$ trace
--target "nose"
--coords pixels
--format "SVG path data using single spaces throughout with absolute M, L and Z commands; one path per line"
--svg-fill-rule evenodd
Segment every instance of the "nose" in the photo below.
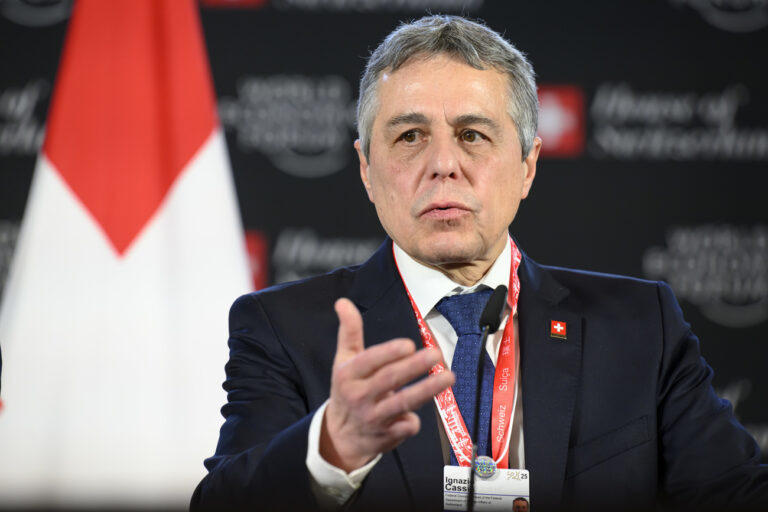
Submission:
M 427 168 L 428 174 L 431 179 L 450 178 L 457 178 L 461 172 L 459 147 L 453 137 L 433 137 L 429 148 Z

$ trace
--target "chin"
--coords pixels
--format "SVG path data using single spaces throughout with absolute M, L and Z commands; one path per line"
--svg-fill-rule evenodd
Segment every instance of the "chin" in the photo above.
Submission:
M 417 258 L 427 263 L 434 265 L 459 264 L 473 262 L 483 254 L 479 243 L 470 243 L 466 240 L 458 239 L 455 237 L 437 237 L 434 239 L 428 239 L 424 241 L 419 245 Z

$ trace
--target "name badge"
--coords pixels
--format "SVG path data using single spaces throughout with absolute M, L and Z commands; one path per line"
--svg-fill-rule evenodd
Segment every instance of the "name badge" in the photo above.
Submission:
M 530 508 L 530 482 L 528 470 L 512 469 L 496 469 L 491 475 L 484 478 L 476 474 L 475 481 L 474 510 L 481 511 L 522 510 L 527 512 Z M 466 511 L 468 499 L 470 467 L 450 466 L 444 466 L 444 511 Z

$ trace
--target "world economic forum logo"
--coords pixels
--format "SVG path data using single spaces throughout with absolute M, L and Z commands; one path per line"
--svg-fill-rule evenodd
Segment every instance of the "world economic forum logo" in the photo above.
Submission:
M 220 98 L 219 111 L 222 123 L 226 130 L 235 133 L 238 149 L 244 153 L 257 151 L 267 157 L 276 168 L 290 175 L 305 178 L 315 178 L 327 176 L 342 170 L 354 157 L 353 143 L 354 137 L 356 100 L 352 95 L 352 86 L 345 78 L 335 75 L 318 76 L 300 75 L 243 76 L 238 86 L 237 96 Z
M 731 225 L 708 225 L 673 227 L 668 234 L 666 247 L 651 247 L 644 253 L 643 268 L 646 276 L 653 279 L 663 279 L 669 283 L 678 297 L 697 306 L 701 313 L 712 321 L 723 326 L 744 328 L 758 325 L 768 320 L 768 225 L 758 225 L 750 227 L 739 227 Z

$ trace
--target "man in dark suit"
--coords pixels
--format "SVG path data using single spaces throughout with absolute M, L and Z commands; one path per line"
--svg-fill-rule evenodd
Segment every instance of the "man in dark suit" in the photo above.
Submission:
M 646 510 L 665 500 L 680 506 L 738 505 L 756 509 L 768 505 L 768 468 L 760 466 L 757 446 L 711 389 L 711 370 L 699 356 L 698 345 L 669 288 L 661 283 L 540 266 L 520 252 L 507 230 L 533 182 L 541 140 L 536 138 L 537 102 L 532 67 L 514 47 L 486 27 L 457 17 L 433 16 L 397 28 L 370 57 L 362 82 L 358 113 L 360 140 L 356 141 L 362 181 L 389 238 L 365 264 L 241 297 L 231 309 L 226 416 L 215 455 L 206 461 L 209 472 L 193 494 L 192 509 L 271 509 L 443 510 L 443 465 L 464 460 L 461 429 L 448 419 L 442 398 L 465 384 L 437 366 L 451 367 L 458 375 L 466 337 L 445 304 L 475 300 L 487 288 L 510 284 L 500 331 L 479 349 L 511 392 L 507 412 L 479 426 L 490 435 L 486 449 L 499 465 L 529 470 L 531 506 L 536 510 L 620 508 Z

